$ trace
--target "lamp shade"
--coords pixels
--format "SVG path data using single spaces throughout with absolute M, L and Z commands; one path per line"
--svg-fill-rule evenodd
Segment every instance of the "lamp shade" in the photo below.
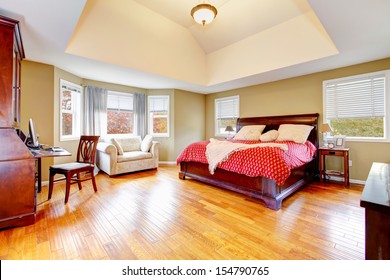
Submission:
M 226 132 L 233 132 L 234 130 L 232 126 L 227 126 L 225 129 Z
M 323 133 L 328 132 L 332 132 L 332 130 L 328 123 L 324 123 L 323 125 L 322 123 L 319 129 L 319 132 Z
M 217 9 L 213 6 L 209 4 L 200 4 L 191 9 L 191 16 L 193 17 L 196 22 L 203 25 L 211 23 L 212 20 L 216 17 L 217 13 Z

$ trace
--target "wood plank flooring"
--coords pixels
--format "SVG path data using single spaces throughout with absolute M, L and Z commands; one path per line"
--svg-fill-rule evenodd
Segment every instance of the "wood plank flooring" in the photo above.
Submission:
M 281 210 L 275 211 L 266 208 L 262 202 L 237 194 L 191 180 L 178 180 L 178 168 L 174 166 L 162 166 L 157 170 L 134 173 L 112 178 L 100 173 L 97 177 L 98 192 L 94 193 L 90 182 L 84 183 L 83 190 L 79 191 L 76 185 L 72 186 L 68 204 L 64 205 L 64 183 L 55 184 L 52 200 L 47 200 L 47 185 L 38 196 L 37 216 L 35 225 L 0 230 L 0 259 L 34 260 L 39 259 L 48 260 L 52 259 L 125 260 L 147 259 L 164 260 L 181 259 L 188 260 L 265 259 L 278 260 L 293 259 L 297 260 L 314 259 L 364 259 L 364 209 L 359 206 L 362 186 L 352 185 L 348 190 L 339 183 L 324 183 L 314 182 L 285 200 Z

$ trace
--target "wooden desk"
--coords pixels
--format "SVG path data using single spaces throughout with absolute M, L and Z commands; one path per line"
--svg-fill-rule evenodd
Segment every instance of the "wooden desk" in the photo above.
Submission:
M 365 208 L 365 258 L 369 260 L 390 260 L 390 164 L 373 162 L 372 166 L 365 184 L 360 202 L 360 206 Z
M 54 157 L 71 156 L 71 153 L 64 149 L 64 150 L 60 152 L 56 152 L 42 149 L 36 150 L 30 149 L 31 152 L 37 161 L 37 166 L 38 164 L 37 171 L 36 179 L 37 181 L 37 191 L 38 193 L 41 192 L 42 187 L 41 178 L 41 162 L 42 158 Z
M 344 171 L 343 169 L 344 174 L 342 175 L 344 178 L 344 186 L 349 188 L 349 148 L 332 148 L 334 149 L 324 147 L 320 147 L 319 150 L 320 176 L 320 180 L 321 182 L 326 180 L 326 156 L 336 156 L 343 157 Z M 342 176 L 340 175 L 333 175 L 336 176 Z

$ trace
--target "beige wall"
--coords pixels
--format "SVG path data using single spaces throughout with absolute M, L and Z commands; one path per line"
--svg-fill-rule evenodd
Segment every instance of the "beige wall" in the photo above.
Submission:
M 206 100 L 206 138 L 214 137 L 214 102 L 215 98 L 237 95 L 240 95 L 240 117 L 266 116 L 311 113 L 320 113 L 320 122 L 322 122 L 322 113 L 323 109 L 322 94 L 322 82 L 325 80 L 371 72 L 390 69 L 390 58 L 381 60 L 337 69 L 299 77 L 234 90 L 207 95 Z M 346 146 L 350 148 L 350 158 L 352 161 L 352 166 L 350 169 L 350 178 L 365 181 L 372 163 L 376 161 L 390 163 L 390 143 L 347 142 Z M 335 160 L 331 162 L 331 167 L 339 168 L 339 161 Z
M 39 143 L 53 145 L 54 141 L 53 127 L 55 118 L 54 117 L 54 67 L 49 65 L 24 60 L 22 62 L 21 83 L 21 129 L 27 136 L 28 130 L 28 121 L 31 117 L 34 121 L 36 133 L 39 137 Z M 48 167 L 53 164 L 53 158 L 46 158 L 42 160 L 42 177 L 48 179 Z
M 176 160 L 177 156 L 182 152 L 187 145 L 193 142 L 205 140 L 205 107 L 206 95 L 179 90 L 175 90 L 175 101 L 174 108 L 175 116 L 174 120 L 175 130 L 174 158 L 171 160 Z

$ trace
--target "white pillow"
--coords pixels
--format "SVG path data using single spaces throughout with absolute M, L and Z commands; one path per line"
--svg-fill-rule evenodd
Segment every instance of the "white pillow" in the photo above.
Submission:
M 260 140 L 263 142 L 273 141 L 277 139 L 279 135 L 279 132 L 276 130 L 271 130 L 265 133 L 260 136 Z
M 119 155 L 123 155 L 123 151 L 122 147 L 118 141 L 114 138 L 111 139 L 111 140 L 113 144 L 114 144 L 117 149 L 118 156 Z
M 297 143 L 304 144 L 306 141 L 310 133 L 313 128 L 313 126 L 306 125 L 292 124 L 284 124 L 280 125 L 278 130 L 279 134 L 277 141 L 293 141 Z
M 264 130 L 265 126 L 266 125 L 250 125 L 242 127 L 234 137 L 235 140 L 259 140 L 262 132 Z
M 150 135 L 146 135 L 143 140 L 141 144 L 141 151 L 144 152 L 148 152 L 150 149 L 152 145 L 153 137 Z

